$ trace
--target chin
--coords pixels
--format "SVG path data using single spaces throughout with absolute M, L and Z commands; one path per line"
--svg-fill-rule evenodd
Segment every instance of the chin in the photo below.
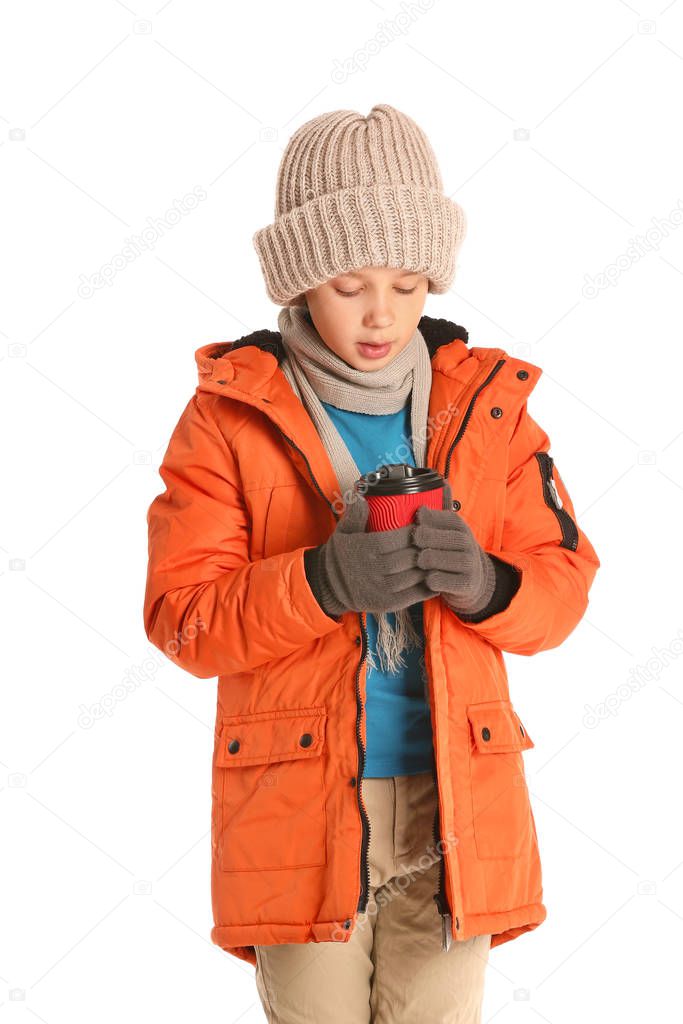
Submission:
M 355 369 L 371 373 L 376 371 L 386 366 L 392 360 L 388 357 L 378 360 L 360 360 L 351 362 L 345 359 L 346 363 Z

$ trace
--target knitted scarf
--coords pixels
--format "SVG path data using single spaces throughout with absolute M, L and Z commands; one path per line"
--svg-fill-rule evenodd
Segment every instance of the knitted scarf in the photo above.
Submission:
M 311 417 L 328 454 L 340 486 L 340 497 L 345 505 L 355 498 L 354 482 L 362 475 L 342 437 L 322 404 L 326 402 L 345 410 L 373 415 L 397 412 L 411 399 L 412 446 L 416 466 L 423 466 L 426 448 L 428 407 L 432 380 L 431 362 L 426 342 L 417 327 L 407 346 L 385 366 L 376 371 L 359 370 L 349 365 L 325 344 L 305 307 L 284 306 L 277 319 L 286 355 L 281 367 L 290 384 Z M 423 638 L 418 634 L 408 608 L 377 615 L 378 628 L 377 649 L 382 669 L 394 673 L 405 664 L 403 653 L 411 647 L 422 647 Z M 372 653 L 368 651 L 368 662 L 377 669 Z M 405 461 L 397 457 L 388 461 Z M 422 668 L 424 680 L 424 654 Z

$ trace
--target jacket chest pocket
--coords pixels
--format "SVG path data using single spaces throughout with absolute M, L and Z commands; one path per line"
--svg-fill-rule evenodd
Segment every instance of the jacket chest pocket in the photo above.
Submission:
M 467 705 L 466 711 L 470 726 L 470 764 L 472 803 L 472 828 L 478 856 L 483 859 L 516 858 L 535 840 L 535 827 L 526 784 L 522 752 L 535 746 L 509 700 L 495 700 Z
M 216 790 L 220 797 L 218 862 L 223 871 L 272 870 L 323 865 L 326 861 L 326 822 L 323 756 L 325 745 L 326 709 L 320 706 L 223 717 L 214 769 L 223 776 Z

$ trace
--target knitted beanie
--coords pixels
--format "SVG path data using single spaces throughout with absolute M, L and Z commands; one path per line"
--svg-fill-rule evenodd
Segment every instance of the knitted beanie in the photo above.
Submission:
M 368 266 L 386 266 L 426 274 L 430 293 L 446 293 L 454 277 L 457 253 L 467 231 L 463 208 L 443 194 L 443 185 L 436 158 L 427 137 L 413 119 L 388 104 L 376 104 L 367 117 L 355 111 L 343 109 L 325 113 L 306 122 L 291 137 L 281 159 L 277 181 L 274 223 L 255 232 L 253 239 L 271 301 L 282 306 L 305 306 L 304 292 L 338 275 Z

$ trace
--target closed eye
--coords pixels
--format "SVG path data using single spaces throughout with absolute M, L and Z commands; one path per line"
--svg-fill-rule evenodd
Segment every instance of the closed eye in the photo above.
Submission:
M 335 291 L 339 294 L 346 297 L 352 297 L 360 294 L 360 289 L 356 291 L 352 292 L 346 292 L 339 289 L 335 287 Z M 408 289 L 402 289 L 397 287 L 395 290 L 400 294 L 407 295 L 414 293 L 416 290 L 417 286 L 412 287 L 414 288 Z

